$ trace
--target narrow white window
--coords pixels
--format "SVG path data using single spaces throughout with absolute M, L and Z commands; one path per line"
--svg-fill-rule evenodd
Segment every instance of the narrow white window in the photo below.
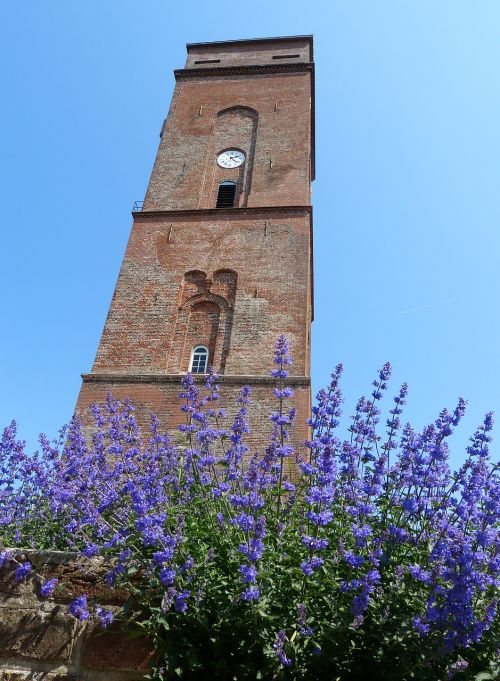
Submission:
M 192 355 L 190 367 L 190 372 L 195 373 L 207 373 L 208 357 L 208 349 L 203 346 L 195 346 L 192 352 Z

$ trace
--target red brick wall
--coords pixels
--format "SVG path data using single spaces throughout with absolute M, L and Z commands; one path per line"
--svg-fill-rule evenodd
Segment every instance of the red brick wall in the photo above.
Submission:
M 271 388 L 261 381 L 272 370 L 272 349 L 280 333 L 287 335 L 294 361 L 290 374 L 300 382 L 297 400 L 300 438 L 306 433 L 304 425 L 310 406 L 310 327 L 312 319 L 312 216 L 310 202 L 312 147 L 312 41 L 308 38 L 299 38 L 188 46 L 187 68 L 176 72 L 176 86 L 147 191 L 143 212 L 134 213 L 134 224 L 91 375 L 84 382 L 77 407 L 87 421 L 89 404 L 111 390 L 116 396 L 131 397 L 141 413 L 154 410 L 168 429 L 177 423 L 179 375 L 187 370 L 193 346 L 204 345 L 210 350 L 210 362 L 219 373 L 234 380 L 223 382 L 224 402 L 233 402 L 239 387 L 247 382 L 255 387 L 252 415 L 255 438 L 267 435 Z M 229 179 L 238 182 L 235 208 L 214 209 L 219 182 Z M 246 154 L 245 164 L 236 169 L 221 169 L 215 160 L 220 152 L 234 146 Z M 205 69 L 194 62 L 221 60 Z
M 222 75 L 181 79 L 177 81 L 170 111 L 164 129 L 146 196 L 145 210 L 197 209 L 215 207 L 216 186 L 221 179 L 239 179 L 240 169 L 224 170 L 216 166 L 217 153 L 233 146 L 243 150 L 252 163 L 251 191 L 248 196 L 248 206 L 273 206 L 306 205 L 310 203 L 311 107 L 311 74 L 308 70 L 295 72 Z M 234 114 L 230 117 L 220 113 L 229 108 L 238 106 L 255 111 L 256 127 L 254 136 L 251 117 L 240 114 L 240 121 Z
M 181 402 L 178 397 L 180 386 L 180 377 L 172 376 L 158 376 L 153 380 L 147 376 L 140 379 L 136 376 L 134 383 L 126 378 L 121 382 L 104 374 L 88 376 L 83 384 L 79 400 L 79 405 L 87 423 L 90 419 L 90 407 L 92 403 L 103 402 L 110 391 L 117 399 L 130 398 L 136 407 L 140 424 L 143 428 L 147 428 L 150 412 L 157 414 L 164 425 L 173 432 L 181 423 L 185 423 L 185 415 L 180 410 Z M 262 452 L 268 441 L 271 430 L 270 413 L 276 409 L 277 402 L 272 393 L 272 383 L 266 379 L 239 378 L 235 379 L 222 377 L 221 381 L 220 406 L 227 410 L 227 416 L 223 427 L 230 427 L 232 418 L 238 407 L 236 400 L 239 389 L 246 384 L 252 386 L 252 393 L 248 416 L 251 430 L 246 440 L 251 447 L 252 453 L 257 450 Z M 308 431 L 305 421 L 310 411 L 310 388 L 306 379 L 290 379 L 290 383 L 295 391 L 293 403 L 298 413 L 296 426 L 293 436 L 293 442 L 298 448 L 308 435 Z
M 234 306 L 234 315 L 225 373 L 267 375 L 271 367 L 273 342 L 280 333 L 286 333 L 294 356 L 293 375 L 309 375 L 308 340 L 310 309 L 310 219 L 307 211 L 298 211 L 282 214 L 275 211 L 264 214 L 252 211 L 242 214 L 197 214 L 196 219 L 179 215 L 138 214 L 131 235 L 93 369 L 97 372 L 152 373 L 168 371 L 178 373 L 182 367 L 169 360 L 173 352 L 177 358 L 179 349 L 171 346 L 182 339 L 175 339 L 175 330 L 181 307 L 189 296 L 183 295 L 186 272 L 201 270 L 212 283 L 219 269 L 231 270 L 238 276 L 235 300 L 215 282 L 206 289 Z

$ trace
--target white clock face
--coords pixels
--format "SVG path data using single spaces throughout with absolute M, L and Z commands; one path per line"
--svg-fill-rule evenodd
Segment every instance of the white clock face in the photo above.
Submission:
M 218 165 L 224 168 L 230 169 L 235 168 L 240 166 L 244 163 L 245 159 L 245 154 L 238 150 L 231 149 L 223 152 L 218 155 L 217 160 Z

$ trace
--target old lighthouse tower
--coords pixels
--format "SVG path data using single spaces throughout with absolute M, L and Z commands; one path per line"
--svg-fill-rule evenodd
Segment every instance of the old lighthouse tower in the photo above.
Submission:
M 91 402 L 101 402 L 109 391 L 119 398 L 130 397 L 140 413 L 154 411 L 168 429 L 180 421 L 178 394 L 181 375 L 188 371 L 202 375 L 210 365 L 219 373 L 224 405 L 229 407 L 241 386 L 248 385 L 253 389 L 250 421 L 255 439 L 269 430 L 267 418 L 273 402 L 270 376 L 273 344 L 280 332 L 286 334 L 294 360 L 288 381 L 295 388 L 298 436 L 306 435 L 305 421 L 310 405 L 310 331 L 313 311 L 311 182 L 314 178 L 314 73 L 312 36 L 298 36 L 221 42 L 188 44 L 185 68 L 174 71 L 176 85 L 143 204 L 134 206 L 132 229 L 92 371 L 85 375 L 76 408 L 85 420 Z

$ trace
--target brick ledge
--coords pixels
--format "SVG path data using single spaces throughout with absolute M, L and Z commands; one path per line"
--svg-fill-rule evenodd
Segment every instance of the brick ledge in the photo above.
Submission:
M 312 214 L 312 205 L 300 205 L 298 206 L 275 206 L 253 207 L 212 208 L 186 209 L 148 209 L 140 211 L 131 211 L 134 219 L 148 218 L 152 217 L 156 218 L 177 216 L 182 217 L 187 217 L 203 215 L 231 215 L 236 218 L 245 215 L 282 213 L 295 213 Z
M 101 373 L 90 373 L 81 375 L 84 383 L 168 383 L 180 385 L 183 374 L 133 374 Z M 228 385 L 275 385 L 276 379 L 269 376 L 229 375 L 221 375 L 218 379 L 218 383 Z M 291 376 L 283 380 L 286 385 L 299 386 L 310 386 L 311 382 L 310 377 L 304 376 Z
M 300 61 L 296 62 L 263 64 L 247 64 L 206 67 L 175 69 L 174 74 L 176 80 L 184 78 L 209 77 L 218 77 L 230 75 L 252 75 L 257 74 L 301 72 L 310 72 L 314 75 L 314 62 L 309 62 Z

